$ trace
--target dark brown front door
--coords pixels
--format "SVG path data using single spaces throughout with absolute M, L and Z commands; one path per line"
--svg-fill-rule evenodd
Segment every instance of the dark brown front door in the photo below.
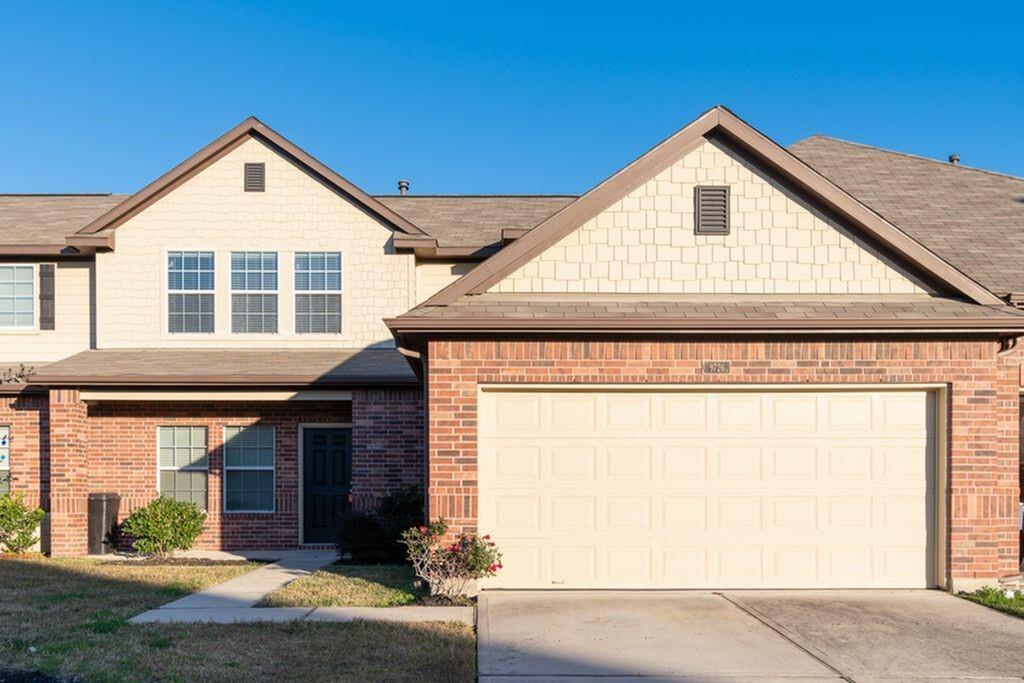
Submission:
M 305 543 L 334 543 L 336 539 L 336 520 L 348 510 L 351 487 L 351 428 L 303 428 L 303 508 L 304 530 L 303 539 Z

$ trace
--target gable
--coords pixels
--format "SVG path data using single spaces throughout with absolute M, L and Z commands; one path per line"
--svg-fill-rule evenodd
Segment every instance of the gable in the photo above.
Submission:
M 723 141 L 706 140 L 492 286 L 491 292 L 554 293 L 568 292 L 656 294 L 912 294 L 930 292 L 934 289 L 831 217 L 823 213 Z M 728 186 L 731 224 L 728 235 L 695 234 L 694 192 L 698 185 Z

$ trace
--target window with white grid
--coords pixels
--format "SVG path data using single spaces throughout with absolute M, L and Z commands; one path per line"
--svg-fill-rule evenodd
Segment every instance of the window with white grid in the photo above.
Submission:
M 231 327 L 233 333 L 276 333 L 278 329 L 278 258 L 276 252 L 231 252 L 231 282 L 232 320 Z
M 158 453 L 159 491 L 160 495 L 170 497 L 180 501 L 191 502 L 203 510 L 207 510 L 208 469 L 207 428 L 195 426 L 160 426 L 158 430 Z
M 35 284 L 34 265 L 0 265 L 0 328 L 32 328 L 35 324 L 34 316 L 35 306 Z
M 186 251 L 174 251 L 168 253 L 168 333 L 213 333 L 215 329 L 214 304 L 215 276 L 214 252 Z
M 224 511 L 229 512 L 272 512 L 274 508 L 274 481 L 275 427 L 264 425 L 252 425 L 244 427 L 226 426 L 224 436 Z
M 339 334 L 342 328 L 342 261 L 340 252 L 296 252 L 295 257 L 295 324 L 296 332 L 301 334 L 314 333 Z

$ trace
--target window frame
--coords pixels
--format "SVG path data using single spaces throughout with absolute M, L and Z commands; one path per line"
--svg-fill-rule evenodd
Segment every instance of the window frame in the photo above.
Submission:
M 157 424 L 156 429 L 156 492 L 158 496 L 162 496 L 160 477 L 161 473 L 165 471 L 177 472 L 182 471 L 202 471 L 206 473 L 207 482 L 205 506 L 200 509 L 208 515 L 210 508 L 210 439 L 209 441 L 210 431 L 208 425 L 196 424 Z M 185 467 L 166 467 L 161 464 L 160 457 L 161 442 L 160 435 L 162 429 L 179 429 L 177 428 L 202 429 L 205 433 L 205 454 L 206 465 L 202 467 L 195 466 Z
M 231 250 L 229 254 L 228 273 L 229 283 L 229 333 L 236 336 L 251 335 L 258 337 L 262 337 L 266 335 L 279 335 L 281 331 L 280 289 L 281 285 L 281 261 L 280 252 L 276 251 L 247 250 L 239 251 Z M 234 332 L 234 316 L 236 315 L 234 307 L 234 298 L 235 294 L 273 295 L 276 301 L 275 324 L 276 329 L 272 332 L 253 332 L 249 331 L 239 332 Z M 265 288 L 257 290 L 253 289 L 235 289 L 233 280 L 235 272 L 233 261 L 236 254 L 242 254 L 247 259 L 249 254 L 257 254 L 261 254 L 261 281 L 265 286 L 264 278 L 265 272 L 262 267 L 262 259 L 266 256 L 272 254 L 275 260 L 275 268 L 274 272 L 277 285 L 276 289 L 270 290 Z M 250 272 L 247 268 L 241 272 L 246 273 Z
M 267 425 L 253 424 L 247 425 L 227 424 L 222 427 L 221 463 L 222 477 L 221 496 L 221 513 L 226 515 L 245 514 L 251 515 L 258 514 L 276 514 L 276 487 L 277 483 L 276 468 L 277 446 L 277 430 L 276 425 Z M 235 471 L 271 471 L 271 504 L 270 509 L 255 509 L 229 510 L 227 492 L 228 470 Z M 235 429 L 244 430 L 258 427 L 270 429 L 272 433 L 272 466 L 229 466 L 227 457 L 228 429 Z
M 346 326 L 344 283 L 346 270 L 343 250 L 320 250 L 298 251 L 293 252 L 292 267 L 292 280 L 293 306 L 292 317 L 293 333 L 297 336 L 306 336 L 339 337 L 345 334 Z M 298 301 L 301 296 L 318 295 L 337 295 L 339 302 L 339 328 L 337 332 L 300 332 L 298 328 Z M 300 272 L 297 266 L 297 259 L 302 255 L 324 254 L 325 258 L 330 254 L 337 254 L 339 261 L 339 284 L 338 289 L 306 289 L 300 290 L 297 286 L 297 278 Z
M 0 459 L 6 466 L 0 468 L 0 477 L 6 472 L 7 480 L 6 482 L 7 488 L 6 492 L 0 489 L 0 495 L 5 495 L 11 493 L 12 488 L 10 452 L 11 438 L 11 425 L 6 423 L 0 423 L 0 432 L 6 431 L 7 444 L 3 445 L 2 437 L 0 440 L 0 456 L 7 456 L 4 458 Z
M 0 262 L 0 267 L 27 268 L 31 270 L 32 276 L 32 292 L 31 296 L 32 306 L 32 323 L 29 325 L 0 325 L 0 332 L 9 333 L 30 333 L 40 331 L 40 321 L 39 298 L 40 293 L 39 272 L 39 263 L 11 262 Z M 12 299 L 16 302 L 19 297 L 15 295 Z
M 164 334 L 175 338 L 188 337 L 205 338 L 217 334 L 217 276 L 218 272 L 217 263 L 217 250 L 209 248 L 177 248 L 165 250 L 164 255 L 163 283 L 165 292 L 164 301 L 165 308 L 164 315 Z M 171 330 L 170 319 L 171 314 L 170 297 L 175 294 L 210 295 L 213 303 L 213 308 L 211 313 L 213 320 L 213 329 L 208 332 L 198 331 L 194 332 L 186 331 L 176 332 Z M 181 289 L 171 289 L 170 284 L 170 254 L 187 254 L 185 253 L 210 254 L 212 258 L 212 267 L 213 286 L 210 290 L 200 289 L 189 290 Z M 196 272 L 204 272 L 201 268 Z

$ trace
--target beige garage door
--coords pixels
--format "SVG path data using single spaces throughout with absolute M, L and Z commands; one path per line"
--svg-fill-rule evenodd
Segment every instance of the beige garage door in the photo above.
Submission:
M 933 584 L 934 440 L 929 393 L 922 391 L 811 392 L 807 391 L 547 391 L 483 390 L 480 401 L 479 516 L 481 533 L 491 533 L 504 551 L 504 571 L 484 587 L 529 588 L 658 588 L 925 587 Z

